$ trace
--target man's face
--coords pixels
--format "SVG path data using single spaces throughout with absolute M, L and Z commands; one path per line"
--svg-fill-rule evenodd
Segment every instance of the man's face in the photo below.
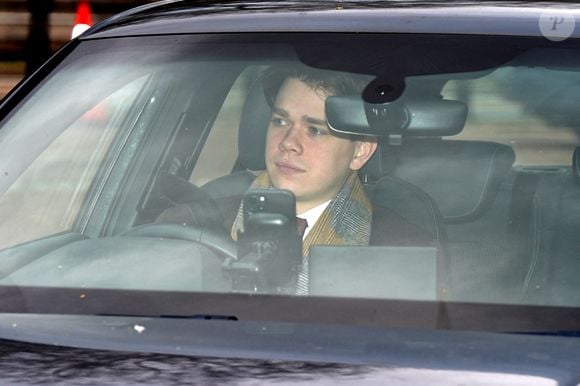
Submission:
M 272 115 L 268 128 L 266 144 L 266 163 L 268 172 L 274 187 L 292 191 L 296 197 L 298 215 L 334 197 L 342 187 L 351 170 L 357 170 L 362 167 L 368 158 L 361 159 L 360 152 L 362 142 L 355 141 L 333 135 L 326 123 L 325 110 L 325 100 L 327 96 L 320 91 L 315 91 L 305 83 L 295 78 L 288 78 L 281 87 L 274 104 Z

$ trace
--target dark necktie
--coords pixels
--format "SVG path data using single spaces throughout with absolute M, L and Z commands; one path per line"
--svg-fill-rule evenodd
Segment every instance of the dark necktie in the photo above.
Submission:
M 303 236 L 305 231 L 305 230 L 308 226 L 307 220 L 299 217 L 297 217 L 296 220 L 297 231 L 299 236 Z
M 296 287 L 296 293 L 302 295 L 308 295 L 308 270 L 306 256 L 303 256 L 302 266 L 298 275 Z M 305 231 L 308 225 L 307 220 L 299 217 L 296 217 L 297 232 L 300 237 L 303 237 Z

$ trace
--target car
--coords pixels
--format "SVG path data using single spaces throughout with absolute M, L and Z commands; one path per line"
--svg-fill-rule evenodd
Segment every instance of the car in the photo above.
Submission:
M 580 5 L 562 2 L 284 1 L 168 1 L 144 5 L 104 20 L 70 42 L 5 97 L 0 104 L 0 369 L 5 384 L 166 384 L 263 383 L 576 385 L 580 376 L 580 118 Z M 295 215 L 302 198 L 296 188 L 254 189 L 266 166 L 272 127 L 286 127 L 295 116 L 280 107 L 280 90 L 281 72 L 298 69 L 350 78 L 359 91 L 341 94 L 312 86 L 293 102 L 310 107 L 317 96 L 324 120 L 296 114 L 312 142 L 321 137 L 370 143 L 368 158 L 356 171 L 373 217 L 366 229 L 353 211 L 332 225 L 355 233 L 367 229 L 368 241 L 353 245 L 316 242 L 301 254 L 310 237 L 297 234 Z M 303 267 L 309 267 L 305 292 L 299 292 Z M 327 172 L 332 175 L 346 159 L 336 157 Z M 313 159 L 329 163 L 329 154 L 319 151 Z M 296 165 L 283 164 L 286 173 L 295 173 Z

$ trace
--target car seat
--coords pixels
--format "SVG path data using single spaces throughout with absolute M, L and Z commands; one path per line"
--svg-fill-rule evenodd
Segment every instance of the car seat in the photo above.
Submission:
M 513 149 L 507 145 L 486 141 L 456 140 L 442 139 L 439 134 L 429 137 L 424 134 L 420 137 L 410 137 L 395 151 L 396 159 L 390 160 L 389 175 L 411 183 L 426 192 L 434 201 L 440 210 L 448 233 L 448 249 L 451 277 L 454 286 L 455 300 L 466 301 L 480 301 L 519 302 L 526 290 L 527 278 L 534 267 L 536 259 L 533 249 L 538 237 L 535 214 L 534 181 L 522 176 L 517 176 L 511 169 L 516 158 Z

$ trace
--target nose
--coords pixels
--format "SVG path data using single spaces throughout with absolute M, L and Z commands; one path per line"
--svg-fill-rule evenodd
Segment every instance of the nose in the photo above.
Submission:
M 295 126 L 290 126 L 285 132 L 279 143 L 279 149 L 284 152 L 293 152 L 299 154 L 301 154 L 303 150 L 302 142 L 300 136 L 300 129 Z

